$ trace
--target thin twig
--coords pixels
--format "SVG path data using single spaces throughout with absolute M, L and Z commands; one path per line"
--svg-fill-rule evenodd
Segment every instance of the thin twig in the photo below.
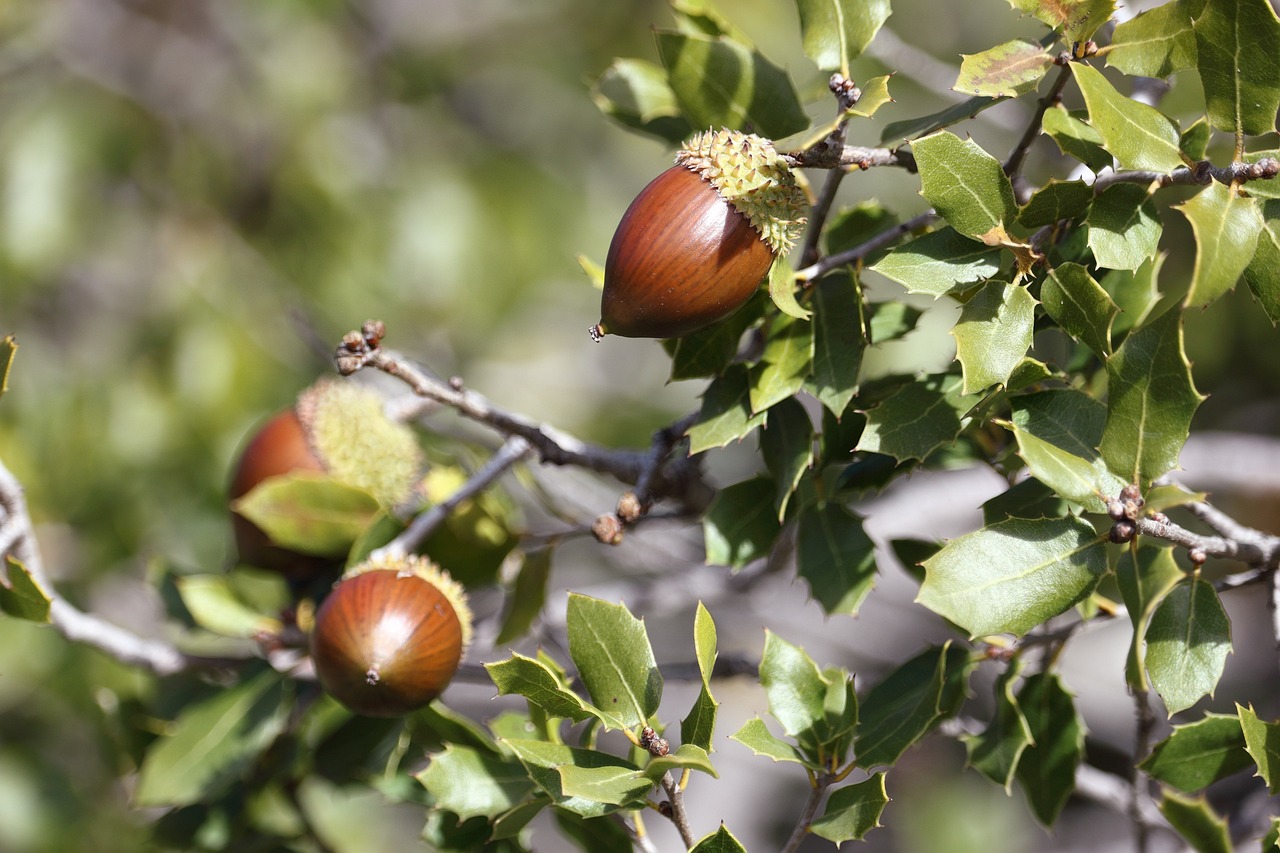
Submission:
M 825 773 L 813 779 L 809 795 L 796 822 L 791 834 L 782 848 L 782 853 L 795 853 L 809 832 L 813 820 L 823 799 L 827 789 L 835 779 L 834 775 Z
M 661 784 L 667 795 L 670 806 L 670 813 L 669 817 L 675 826 L 686 848 L 691 849 L 694 845 L 695 840 L 688 822 L 688 818 L 683 802 L 683 794 L 669 770 L 662 777 Z
M 1280 562 L 1280 537 L 1274 536 L 1257 531 L 1247 538 L 1231 538 L 1198 534 L 1170 521 L 1148 517 L 1141 517 L 1135 520 L 1137 534 L 1163 539 L 1191 550 L 1200 550 L 1207 556 L 1236 560 L 1255 568 L 1274 569 Z
M 906 234 L 933 223 L 939 216 L 935 211 L 929 210 L 906 221 L 885 230 L 861 244 L 846 251 L 824 257 L 815 263 L 797 271 L 796 276 L 799 281 L 810 282 L 843 265 L 857 262 L 872 253 L 892 243 Z
M 1136 759 L 1131 767 L 1129 816 L 1134 827 L 1135 845 L 1135 853 L 1147 853 L 1149 845 L 1149 832 L 1150 824 L 1142 812 L 1142 802 L 1149 802 L 1150 798 L 1144 789 L 1146 774 L 1138 768 Z M 1155 722 L 1147 691 L 1133 691 L 1133 699 L 1136 713 L 1135 728 L 1135 756 L 1140 757 L 1149 754 L 1151 737 Z
M 1255 180 L 1271 180 L 1280 175 L 1280 161 L 1274 158 L 1263 158 L 1254 163 L 1234 162 L 1222 167 L 1215 167 L 1208 161 L 1201 161 L 1193 167 L 1180 167 L 1168 173 L 1147 170 L 1113 171 L 1102 174 L 1095 181 L 1093 187 L 1096 194 L 1117 183 L 1135 183 L 1145 185 L 1154 185 L 1162 188 L 1174 185 L 1204 186 L 1216 181 L 1224 184 L 1243 183 Z
M 386 545 L 371 553 L 371 559 L 402 557 L 413 551 L 439 527 L 459 505 L 482 491 L 531 451 L 530 445 L 524 438 L 513 436 L 460 488 L 446 499 L 415 518 L 405 530 Z
M 1044 115 L 1048 109 L 1059 102 L 1067 82 L 1071 77 L 1070 67 L 1064 62 L 1060 67 L 1058 75 L 1049 91 L 1039 102 L 1036 110 L 1019 141 L 1004 164 L 1004 172 L 1011 177 L 1020 173 L 1030 148 L 1040 134 Z
M 639 831 L 639 827 L 620 813 L 615 812 L 611 817 L 626 833 L 631 840 L 634 848 L 642 853 L 657 853 L 657 849 L 648 835 Z

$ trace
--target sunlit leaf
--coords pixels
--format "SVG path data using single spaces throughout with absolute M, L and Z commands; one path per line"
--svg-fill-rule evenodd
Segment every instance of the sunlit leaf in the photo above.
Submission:
M 845 841 L 862 840 L 869 831 L 881 826 L 879 819 L 889 800 L 885 787 L 885 773 L 875 773 L 864 781 L 834 789 L 829 795 L 822 815 L 813 821 L 810 827 L 812 833 L 840 845 Z
M 754 412 L 751 406 L 751 384 L 746 365 L 734 363 L 724 373 L 711 382 L 703 394 L 701 407 L 696 422 L 688 429 L 691 455 L 740 440 L 765 421 L 764 411 Z
M 5 561 L 8 583 L 0 582 L 0 611 L 12 617 L 40 623 L 48 623 L 51 601 L 49 594 L 43 589 L 23 563 L 9 555 Z
M 1197 65 L 1204 88 L 1208 118 L 1215 127 L 1233 134 L 1257 135 L 1275 131 L 1277 112 L 1280 108 L 1280 20 L 1268 0 L 1209 0 L 1194 25 L 1197 54 Z
M 643 726 L 657 710 L 661 698 L 663 685 L 643 621 L 633 616 L 625 606 L 578 594 L 570 593 L 566 618 L 570 654 L 578 670 L 578 675 L 596 707 L 606 710 L 625 727 Z
M 1231 649 L 1229 620 L 1213 586 L 1204 580 L 1192 579 L 1168 593 L 1153 614 L 1146 635 L 1147 645 L 1146 664 L 1154 687 L 1164 701 L 1169 716 L 1189 708 L 1203 697 L 1214 693 Z
M 463 818 L 478 816 L 494 817 L 513 808 L 527 797 L 535 788 L 523 766 L 509 759 L 501 759 L 490 754 L 454 744 L 446 744 L 444 752 L 431 756 L 429 765 L 415 776 L 434 798 L 437 807 L 451 811 Z
M 228 582 L 228 576 L 224 574 L 215 575 L 199 574 L 176 577 L 175 584 L 184 604 L 197 624 L 210 631 L 224 636 L 250 638 L 261 633 L 278 633 L 280 626 L 279 620 L 253 610 L 237 597 Z
M 849 73 L 849 64 L 862 54 L 891 13 L 889 0 L 797 0 L 796 4 L 799 14 L 803 48 L 807 56 L 822 70 Z
M 232 508 L 267 533 L 274 544 L 302 553 L 323 556 L 344 555 L 360 535 L 380 514 L 379 501 L 366 491 L 343 483 L 326 474 L 304 471 L 264 479 L 232 504 Z
M 1050 27 L 1062 30 L 1063 40 L 1069 43 L 1088 39 L 1101 26 L 1109 20 L 1116 7 L 1115 0 L 1009 0 L 1012 7 L 1033 16 Z
M 1272 795 L 1280 792 L 1280 723 L 1261 721 L 1252 706 L 1245 708 L 1237 703 L 1236 708 L 1248 755 L 1252 758 L 1257 768 L 1257 776 L 1263 779 Z
M 772 324 L 759 362 L 750 369 L 749 401 L 753 412 L 762 413 L 774 405 L 791 397 L 802 388 L 812 372 L 814 356 L 814 324 L 789 316 L 777 317 Z
M 976 239 L 1000 225 L 1013 223 L 1017 215 L 1017 207 L 1010 182 L 999 162 L 970 139 L 962 140 L 950 132 L 940 132 L 915 140 L 912 147 L 921 179 L 921 193 L 947 222 L 960 234 Z
M 948 375 L 929 375 L 905 385 L 867 413 L 867 424 L 857 445 L 857 450 L 888 455 L 898 460 L 923 459 L 943 445 L 954 441 L 966 422 L 964 417 L 976 401 L 976 397 L 962 394 L 960 377 Z
M 666 71 L 656 64 L 641 59 L 616 59 L 592 85 L 591 98 L 602 112 L 622 124 L 674 144 L 682 141 L 691 135 L 693 128 L 684 117 L 668 82 Z
M 1012 426 L 1021 456 L 1027 463 L 1033 475 L 1060 495 L 1095 512 L 1105 511 L 1105 497 L 1117 495 L 1126 483 L 1108 471 L 1097 449 L 1105 422 L 1106 409 L 1103 403 L 1083 392 L 1070 389 L 1051 389 L 1017 397 L 1012 402 Z
M 1130 75 L 1164 78 L 1178 71 L 1193 67 L 1196 63 L 1196 41 L 1192 26 L 1195 15 L 1194 5 L 1202 5 L 1203 0 L 1194 4 L 1185 0 L 1174 0 L 1142 12 L 1135 17 L 1116 26 L 1106 58 L 1108 64 Z
M 746 849 L 726 827 L 722 824 L 716 832 L 706 836 L 700 840 L 690 849 L 690 853 L 746 853 Z
M 1190 798 L 1166 789 L 1158 806 L 1166 821 L 1199 853 L 1233 853 L 1234 848 L 1230 839 L 1226 822 L 1215 813 L 1204 797 Z
M 544 662 L 515 652 L 510 658 L 504 661 L 486 663 L 485 668 L 501 695 L 521 695 L 553 717 L 563 717 L 578 722 L 598 715 L 598 711 L 569 688 L 558 674 Z
M 757 716 L 746 722 L 731 738 L 761 756 L 769 758 L 775 762 L 791 762 L 803 764 L 807 763 L 796 747 L 770 733 L 766 724 Z
M 1082 119 L 1083 114 L 1076 115 L 1059 105 L 1045 111 L 1042 123 L 1043 132 L 1053 139 L 1062 153 L 1078 160 L 1095 173 L 1112 164 L 1113 158 L 1102 146 L 1102 136 Z
M 1020 210 L 1018 216 L 1018 223 L 1027 228 L 1038 228 L 1054 224 L 1060 221 L 1074 219 L 1086 213 L 1094 197 L 1092 187 L 1079 180 L 1067 181 L 1053 179 L 1037 190 Z
M 1259 234 L 1254 256 L 1244 273 L 1244 278 L 1251 291 L 1273 324 L 1280 323 L 1280 199 L 1267 199 L 1262 205 L 1263 225 Z
M 1253 257 L 1264 222 L 1257 200 L 1242 195 L 1232 187 L 1215 182 L 1177 208 L 1190 220 L 1196 239 L 1196 259 L 1190 287 L 1185 302 L 1188 307 L 1201 307 L 1211 303 L 1234 287 Z
M 951 332 L 957 343 L 957 357 L 963 369 L 963 394 L 977 393 L 993 385 L 1005 383 L 1014 369 L 1026 354 L 1032 342 L 1036 301 L 1024 287 L 993 281 L 986 284 L 963 305 L 960 316 Z
M 1126 168 L 1169 172 L 1183 165 L 1178 146 L 1179 134 L 1173 122 L 1154 108 L 1121 95 L 1099 71 L 1084 63 L 1072 63 L 1071 68 L 1088 107 L 1090 123 L 1102 137 L 1104 147 Z
M 1117 583 L 1133 626 L 1133 632 L 1126 664 L 1126 680 L 1134 691 L 1146 691 L 1150 688 L 1146 673 L 1146 635 L 1151 615 L 1162 600 L 1185 576 L 1173 558 L 1172 549 L 1143 542 L 1136 548 L 1129 548 L 1121 556 L 1116 565 Z
M 959 92 L 976 95 L 1016 97 L 1034 90 L 1054 63 L 1054 57 L 1040 44 L 1021 40 L 1013 40 L 978 53 L 963 55 L 959 76 L 953 88 Z
M 903 285 L 909 292 L 926 294 L 936 297 L 966 289 L 976 282 L 996 274 L 1000 267 L 1000 250 L 963 236 L 952 228 L 942 228 L 919 237 L 893 250 L 869 269 Z
M 1246 750 L 1246 739 L 1242 727 L 1244 708 L 1241 717 L 1208 713 L 1200 720 L 1187 725 L 1175 726 L 1171 734 L 1154 746 L 1149 755 L 1137 766 L 1153 778 L 1185 792 L 1198 791 L 1251 765 L 1250 755 Z

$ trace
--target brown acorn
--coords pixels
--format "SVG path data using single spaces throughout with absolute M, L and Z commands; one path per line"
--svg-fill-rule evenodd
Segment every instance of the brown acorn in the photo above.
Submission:
M 462 588 L 432 562 L 413 555 L 370 561 L 350 570 L 334 587 L 318 609 L 311 638 L 311 654 L 318 679 L 325 690 L 347 708 L 365 716 L 387 717 L 404 715 L 424 706 L 440 695 L 454 675 L 471 637 L 471 616 Z
M 364 489 L 390 508 L 408 497 L 421 475 L 421 452 L 409 427 L 389 421 L 382 413 L 382 400 L 376 392 L 347 381 L 325 378 L 302 392 L 295 406 L 273 416 L 251 435 L 236 460 L 228 490 L 236 549 L 240 562 L 280 573 L 297 580 L 339 570 L 346 556 L 305 554 L 274 545 L 266 533 L 237 511 L 237 503 L 263 481 L 299 472 L 325 473 L 347 484 Z
M 676 164 L 649 183 L 631 203 L 615 232 L 606 260 L 600 322 L 589 331 L 597 342 L 605 333 L 631 337 L 679 337 L 728 317 L 751 297 L 776 257 L 786 252 L 795 241 L 803 224 L 804 195 L 789 167 L 766 139 L 734 131 L 723 130 L 696 135 L 677 155 Z

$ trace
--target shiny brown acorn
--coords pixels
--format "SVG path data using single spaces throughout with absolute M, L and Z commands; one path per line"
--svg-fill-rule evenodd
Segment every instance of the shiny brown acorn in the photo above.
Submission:
M 309 648 L 318 679 L 325 690 L 347 708 L 365 716 L 388 717 L 404 715 L 424 706 L 440 695 L 454 676 L 471 636 L 471 616 L 461 586 L 428 560 L 415 556 L 373 560 L 349 571 L 334 587 L 317 610 Z
M 336 574 L 345 561 L 345 555 L 304 554 L 273 544 L 267 534 L 238 511 L 239 501 L 264 481 L 299 472 L 325 473 L 347 484 L 366 490 L 390 507 L 405 499 L 421 474 L 421 454 L 411 430 L 384 418 L 379 395 L 351 382 L 325 378 L 305 390 L 294 406 L 271 417 L 248 438 L 234 465 L 228 491 L 237 556 L 241 563 L 274 571 L 295 579 L 311 578 L 329 572 Z
M 615 233 L 606 258 L 600 322 L 589 331 L 595 341 L 608 334 L 632 337 L 679 337 L 701 329 L 732 314 L 752 296 L 776 257 L 786 252 L 797 238 L 803 222 L 804 195 L 788 165 L 765 138 L 724 130 L 697 135 L 677 154 L 676 165 L 654 179 L 630 204 Z

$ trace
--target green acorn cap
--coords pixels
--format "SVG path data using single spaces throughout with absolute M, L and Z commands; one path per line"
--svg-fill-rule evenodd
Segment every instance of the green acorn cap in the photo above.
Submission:
M 804 216 L 807 200 L 787 162 L 778 154 L 768 139 L 734 130 L 723 129 L 696 134 L 677 154 L 676 163 L 690 169 L 707 181 L 748 220 L 776 255 L 784 255 L 799 238 L 806 220 Z
M 348 485 L 363 489 L 371 494 L 385 507 L 394 507 L 408 500 L 422 475 L 423 463 L 422 452 L 411 429 L 403 424 L 392 421 L 384 413 L 384 401 L 376 391 L 347 380 L 325 378 L 316 382 L 299 396 L 296 411 L 313 452 L 330 475 Z

